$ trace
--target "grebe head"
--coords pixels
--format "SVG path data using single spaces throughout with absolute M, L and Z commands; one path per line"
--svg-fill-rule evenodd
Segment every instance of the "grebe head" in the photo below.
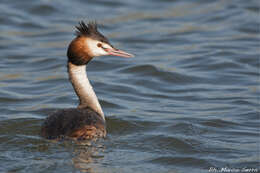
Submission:
M 77 37 L 70 43 L 67 54 L 69 61 L 70 62 L 76 65 L 84 65 L 88 63 L 93 57 L 108 55 L 111 55 L 125 57 L 133 57 L 133 55 L 123 51 L 115 48 L 109 43 L 108 39 L 99 32 L 97 28 L 97 24 L 95 22 L 91 22 L 86 25 L 82 20 L 80 23 L 79 21 L 79 26 L 76 26 L 77 31 L 76 32 Z

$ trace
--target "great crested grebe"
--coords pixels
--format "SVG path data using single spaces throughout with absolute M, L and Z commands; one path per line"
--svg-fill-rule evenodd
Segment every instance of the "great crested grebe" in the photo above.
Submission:
M 99 32 L 97 28 L 97 24 L 95 22 L 91 22 L 86 25 L 82 20 L 77 27 L 76 25 L 76 38 L 72 40 L 68 48 L 67 53 L 68 61 L 67 65 L 70 82 L 71 82 L 80 102 L 77 108 L 72 108 L 60 110 L 47 117 L 41 128 L 41 135 L 46 138 L 50 139 L 54 139 L 66 137 L 70 137 L 76 139 L 90 139 L 98 137 L 106 137 L 106 128 L 105 117 L 96 95 L 87 77 L 86 70 L 86 66 L 90 61 L 94 57 L 107 55 L 111 55 L 125 57 L 133 57 L 133 55 L 115 48 L 109 43 L 108 39 Z

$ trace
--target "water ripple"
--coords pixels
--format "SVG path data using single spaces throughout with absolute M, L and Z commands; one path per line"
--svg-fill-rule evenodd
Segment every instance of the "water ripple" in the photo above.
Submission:
M 259 168 L 259 87 L 259 4 L 258 0 L 242 1 L 207 1 L 203 0 L 193 1 L 126 1 L 122 2 L 116 1 L 50 1 L 46 0 L 38 1 L 12 1 L 3 0 L 0 7 L 0 48 L 1 52 L 0 73 L 0 143 L 0 172 L 64 172 L 159 172 L 208 172 L 210 167 L 247 168 Z M 87 66 L 88 74 L 106 115 L 108 137 L 91 145 L 87 142 L 79 143 L 71 141 L 52 142 L 39 137 L 40 126 L 46 116 L 57 109 L 77 106 L 78 100 L 68 79 L 66 67 L 66 49 L 73 36 L 74 25 L 80 20 L 98 20 L 101 32 L 109 38 L 111 43 L 116 47 L 134 54 L 136 58 L 126 59 L 111 56 L 96 58 Z

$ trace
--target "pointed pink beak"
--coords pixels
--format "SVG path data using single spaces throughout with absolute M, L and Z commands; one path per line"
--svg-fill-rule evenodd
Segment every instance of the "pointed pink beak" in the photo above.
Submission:
M 109 49 L 108 48 L 104 50 L 110 55 L 118 56 L 122 57 L 131 58 L 129 57 L 134 57 L 134 55 L 123 51 L 118 49 L 113 48 Z

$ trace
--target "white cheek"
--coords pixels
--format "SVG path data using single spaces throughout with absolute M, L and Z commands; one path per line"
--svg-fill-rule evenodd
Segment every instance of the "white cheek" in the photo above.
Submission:
M 91 39 L 87 39 L 86 42 L 87 45 L 91 54 L 94 56 L 101 56 L 109 54 L 101 48 L 96 45 L 100 42 Z

